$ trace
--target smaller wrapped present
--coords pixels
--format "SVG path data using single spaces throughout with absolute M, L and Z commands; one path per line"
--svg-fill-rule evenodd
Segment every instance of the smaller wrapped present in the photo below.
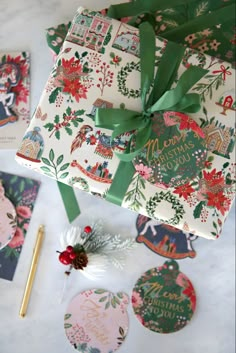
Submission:
M 151 12 L 156 34 L 157 35 L 184 45 L 192 49 L 199 51 L 199 55 L 203 54 L 202 58 L 204 61 L 204 54 L 221 59 L 230 63 L 235 67 L 236 61 L 235 57 L 236 33 L 235 18 L 221 15 L 221 19 L 217 25 L 213 25 L 204 17 L 211 13 L 215 13 L 215 17 L 219 15 L 219 12 L 230 7 L 230 12 L 234 12 L 233 6 L 234 0 L 223 1 L 221 0 L 210 0 L 206 1 L 198 0 L 192 1 L 173 1 L 175 2 L 165 1 L 163 5 L 159 2 L 156 6 L 156 10 L 148 11 L 150 17 Z M 68 30 L 72 22 L 64 23 L 57 26 L 46 29 L 46 36 L 47 42 L 55 60 L 65 39 Z M 138 27 L 141 22 L 149 19 L 147 16 L 148 5 L 151 9 L 151 1 L 146 1 L 146 8 L 143 4 L 143 8 L 138 16 L 134 16 L 127 17 L 127 13 L 132 9 L 125 7 L 122 14 L 117 14 L 116 18 L 121 16 L 120 21 L 126 23 L 130 23 L 134 26 Z M 105 16 L 108 9 L 102 9 L 101 14 Z M 202 18 L 203 23 L 196 23 L 196 19 Z M 114 9 L 113 16 L 116 11 L 117 6 L 113 6 Z
M 197 52 L 161 38 L 156 38 L 152 26 L 146 22 L 141 24 L 139 30 L 126 24 L 102 15 L 97 12 L 80 8 L 73 20 L 65 41 L 49 78 L 35 113 L 17 153 L 17 161 L 22 164 L 61 182 L 100 196 L 112 202 L 181 229 L 188 228 L 190 233 L 213 239 L 217 238 L 234 199 L 235 164 L 234 145 L 235 139 L 234 116 L 236 107 L 234 90 L 235 72 L 229 64 Z

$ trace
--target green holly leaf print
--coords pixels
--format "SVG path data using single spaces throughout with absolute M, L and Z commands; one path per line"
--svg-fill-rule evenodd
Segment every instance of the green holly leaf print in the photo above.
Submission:
M 48 129 L 49 132 L 53 130 L 54 126 L 54 124 L 52 123 L 48 123 L 43 126 L 47 129 Z
M 67 329 L 73 326 L 71 325 L 73 324 L 65 323 L 64 325 L 65 330 L 66 329 Z
M 60 131 L 56 131 L 55 134 L 55 136 L 59 141 L 60 137 Z
M 54 121 L 57 125 L 59 123 L 60 119 L 59 115 L 56 115 L 54 119 Z
M 86 111 L 82 109 L 77 111 L 73 114 L 76 116 L 80 116 L 84 114 L 85 112 Z
M 56 88 L 52 91 L 52 92 L 49 97 L 49 103 L 55 103 L 57 97 L 61 89 L 62 88 L 58 87 Z
M 69 136 L 70 135 L 71 137 L 72 133 L 72 129 L 68 127 L 65 128 L 65 129 Z
M 71 115 L 71 108 L 69 106 L 66 110 L 66 114 L 69 115 Z
M 199 202 L 197 206 L 195 208 L 193 214 L 195 219 L 198 218 L 200 218 L 201 212 L 204 205 L 204 201 L 200 201 L 202 202 Z

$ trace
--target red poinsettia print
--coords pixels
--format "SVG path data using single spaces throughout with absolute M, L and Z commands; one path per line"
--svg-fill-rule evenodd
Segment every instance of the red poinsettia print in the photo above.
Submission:
M 223 191 L 221 191 L 217 193 L 207 192 L 207 206 L 216 208 L 216 209 L 220 211 L 220 213 L 224 216 L 226 211 L 228 211 L 230 206 L 231 202 L 223 193 Z
M 175 188 L 174 193 L 179 195 L 179 197 L 183 197 L 186 201 L 190 195 L 195 191 L 192 186 L 188 183 L 186 184 L 185 184 L 181 186 Z
M 87 99 L 87 95 L 89 88 L 94 85 L 92 84 L 94 77 L 90 75 L 93 70 L 89 65 L 89 60 L 86 58 L 89 52 L 84 52 L 81 54 L 75 52 L 73 57 L 69 59 L 62 58 L 57 61 L 57 66 L 52 73 L 52 76 L 48 83 L 49 91 L 51 92 L 49 96 L 49 103 L 57 103 L 61 99 L 62 93 L 64 93 L 71 96 L 71 102 L 73 97 L 75 98 L 76 102 L 80 102 L 81 99 Z M 52 88 L 49 88 L 51 84 Z
M 64 84 L 63 92 L 65 92 L 70 94 L 75 98 L 78 103 L 81 98 L 87 99 L 86 92 L 87 94 L 87 88 L 77 79 L 71 80 L 64 78 L 63 82 Z
M 220 186 L 224 187 L 225 182 L 224 180 L 224 176 L 222 175 L 222 171 L 216 172 L 216 169 L 214 169 L 210 172 L 206 172 L 204 169 L 203 174 L 204 180 L 207 182 L 207 186 L 210 188 L 216 186 L 216 185 L 220 185 Z
M 76 74 L 81 74 L 83 70 L 83 67 L 80 61 L 81 60 L 75 60 L 75 59 L 73 56 L 70 60 L 62 59 L 62 66 L 65 71 L 66 74 L 70 74 L 76 72 Z
M 27 103 L 29 95 L 29 91 L 24 85 L 22 80 L 20 80 L 18 84 L 16 86 L 11 88 L 11 90 L 14 94 L 15 92 L 15 103 L 17 106 L 21 102 Z
M 6 60 L 6 62 L 10 62 L 15 64 L 15 65 L 19 66 L 21 74 L 21 77 L 24 78 L 28 76 L 29 72 L 29 66 L 26 60 L 27 59 L 22 58 L 21 54 L 16 57 L 13 57 L 9 55 L 7 55 Z
M 8 55 L 7 54 L 6 58 L 6 62 L 15 64 L 19 69 L 20 73 L 20 79 L 16 86 L 12 86 L 11 88 L 11 92 L 15 93 L 15 105 L 17 106 L 22 102 L 27 103 L 28 101 L 29 94 L 29 90 L 25 85 L 24 81 L 27 77 L 29 74 L 29 65 L 27 61 L 23 56 L 19 55 L 15 57 Z

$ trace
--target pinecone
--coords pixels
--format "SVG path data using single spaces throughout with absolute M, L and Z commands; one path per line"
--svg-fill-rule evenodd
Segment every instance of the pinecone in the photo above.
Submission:
M 73 260 L 71 265 L 77 270 L 82 270 L 87 266 L 88 262 L 88 258 L 86 253 L 84 252 L 80 252 L 80 254 L 79 252 L 74 260 Z

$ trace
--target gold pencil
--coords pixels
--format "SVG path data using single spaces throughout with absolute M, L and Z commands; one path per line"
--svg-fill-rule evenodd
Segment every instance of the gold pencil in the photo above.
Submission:
M 34 279 L 37 267 L 37 265 L 41 248 L 44 235 L 44 226 L 42 225 L 41 224 L 38 230 L 37 237 L 34 250 L 33 253 L 31 265 L 26 284 L 24 293 L 20 310 L 19 314 L 21 318 L 25 317 L 30 297 Z

